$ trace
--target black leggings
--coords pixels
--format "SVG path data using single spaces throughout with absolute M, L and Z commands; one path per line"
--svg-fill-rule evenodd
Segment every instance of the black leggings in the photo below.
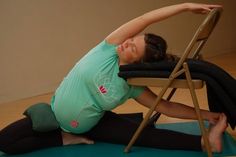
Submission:
M 59 146 L 63 145 L 61 133 L 61 128 L 50 132 L 43 133 L 37 132 L 32 130 L 32 124 L 30 118 L 24 118 L 11 124 L 2 130 L 0 132 L 0 151 L 10 154 L 15 154 L 24 153 L 44 148 Z M 142 119 L 141 114 L 120 115 L 112 112 L 106 112 L 104 116 L 95 127 L 88 132 L 83 134 L 89 138 L 95 141 L 99 141 L 126 145 L 129 141 L 139 125 L 139 123 Z M 169 149 L 192 150 L 201 151 L 201 136 L 190 135 L 168 130 L 161 129 L 157 129 L 152 125 L 148 125 L 143 131 L 141 135 L 138 139 L 135 144 L 137 146 L 142 146 L 156 148 Z

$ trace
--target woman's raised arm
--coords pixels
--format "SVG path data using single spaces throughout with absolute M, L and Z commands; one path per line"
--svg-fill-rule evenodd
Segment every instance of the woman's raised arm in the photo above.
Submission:
M 175 15 L 185 11 L 191 11 L 195 13 L 201 13 L 203 14 L 209 12 L 211 9 L 222 6 L 218 5 L 198 4 L 194 3 L 181 3 L 183 4 L 178 4 L 165 7 L 154 10 L 146 13 L 124 24 L 117 29 L 105 38 L 108 43 L 115 44 L 120 44 L 123 42 L 127 39 L 132 37 L 138 34 L 144 30 L 145 28 L 151 24 L 161 21 Z

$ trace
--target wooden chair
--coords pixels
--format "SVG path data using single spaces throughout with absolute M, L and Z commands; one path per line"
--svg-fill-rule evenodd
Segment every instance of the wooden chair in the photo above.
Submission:
M 125 149 L 125 152 L 129 152 L 130 149 L 137 139 L 144 128 L 148 123 L 149 120 L 155 109 L 163 97 L 168 88 L 172 88 L 174 89 L 171 93 L 167 99 L 171 98 L 177 88 L 188 88 L 190 91 L 194 106 L 198 119 L 199 124 L 203 137 L 204 142 L 208 156 L 212 157 L 212 153 L 210 145 L 208 139 L 208 134 L 203 122 L 196 94 L 194 89 L 202 88 L 205 83 L 201 80 L 192 80 L 186 59 L 189 58 L 193 58 L 198 59 L 200 52 L 210 35 L 218 21 L 220 17 L 222 10 L 221 8 L 215 8 L 209 13 L 197 30 L 190 42 L 187 46 L 183 54 L 168 78 L 131 78 L 127 79 L 128 83 L 132 85 L 144 86 L 148 86 L 163 87 L 159 94 L 155 102 L 149 110 L 144 119 L 135 133 L 129 143 Z M 180 74 L 185 74 L 186 79 L 176 79 Z M 156 116 L 160 116 L 157 113 Z

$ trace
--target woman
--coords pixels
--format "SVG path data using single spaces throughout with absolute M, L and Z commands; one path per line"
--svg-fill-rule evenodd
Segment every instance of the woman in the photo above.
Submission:
M 154 10 L 134 19 L 123 25 L 109 35 L 78 62 L 66 77 L 56 91 L 51 103 L 52 109 L 61 128 L 54 131 L 43 133 L 39 133 L 32 130 L 32 125 L 30 119 L 26 118 L 18 121 L 3 129 L 0 133 L 0 150 L 9 153 L 22 153 L 42 148 L 62 145 L 77 144 L 81 143 L 92 144 L 92 140 L 124 144 L 127 144 L 139 124 L 135 121 L 126 117 L 118 115 L 109 111 L 131 98 L 135 99 L 139 103 L 148 107 L 154 102 L 157 96 L 150 90 L 146 87 L 129 86 L 123 79 L 118 77 L 119 66 L 136 62 L 144 61 L 151 62 L 164 59 L 167 46 L 165 41 L 159 36 L 153 34 L 137 35 L 150 25 L 185 11 L 191 11 L 195 13 L 206 13 L 216 7 L 222 7 L 218 5 L 214 5 L 187 3 L 183 3 Z M 166 130 L 156 129 L 153 127 L 147 127 L 143 132 L 140 138 L 137 140 L 136 145 L 168 149 L 202 150 L 204 143 L 201 136 L 190 135 Z M 226 121 L 226 115 L 219 113 L 214 113 L 204 110 L 200 110 L 204 119 L 209 121 L 212 125 L 209 134 L 209 139 L 213 152 L 222 152 L 222 146 L 221 137 L 227 126 Z M 163 99 L 156 109 L 156 111 L 171 117 L 190 119 L 196 119 L 196 117 L 194 109 L 180 103 L 168 102 Z M 180 140 L 183 142 L 173 142 L 173 140 Z M 107 132 L 112 132 L 112 134 L 107 134 Z M 14 130 L 23 130 L 17 132 Z M 149 140 L 155 138 L 157 140 Z

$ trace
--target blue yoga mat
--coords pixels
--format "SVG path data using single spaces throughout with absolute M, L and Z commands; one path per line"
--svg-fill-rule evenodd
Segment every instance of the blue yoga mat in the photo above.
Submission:
M 125 147 L 124 145 L 111 144 L 107 143 L 97 142 L 93 145 L 75 145 L 71 146 L 57 147 L 46 149 L 36 151 L 29 153 L 18 155 L 8 155 L 4 154 L 0 155 L 0 157 L 43 157 L 47 156 L 66 157 L 174 157 L 172 156 L 179 157 L 207 157 L 207 154 L 203 152 L 192 151 L 172 150 L 157 149 L 142 147 L 132 147 L 131 153 L 124 153 L 123 151 Z M 197 122 L 188 122 L 186 123 L 181 123 L 161 124 L 157 125 L 157 128 L 169 129 L 187 133 L 194 134 L 201 134 Z M 221 153 L 213 153 L 214 157 L 231 156 L 236 155 L 236 141 L 226 132 L 223 137 L 223 143 L 224 151 Z M 172 141 L 175 142 L 182 142 L 180 141 Z

